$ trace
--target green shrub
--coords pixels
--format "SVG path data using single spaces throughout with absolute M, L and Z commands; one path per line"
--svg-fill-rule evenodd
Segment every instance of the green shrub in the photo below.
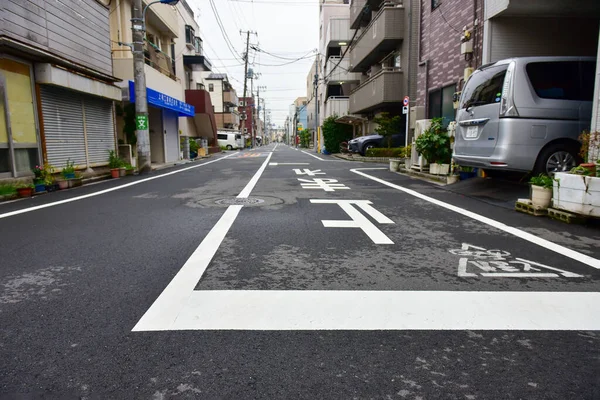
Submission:
M 328 152 L 333 153 L 338 153 L 342 142 L 350 140 L 352 137 L 352 126 L 335 122 L 338 117 L 336 114 L 325 119 L 322 129 L 325 147 Z
M 375 117 L 373 120 L 374 123 L 378 124 L 378 126 L 375 130 L 376 133 L 384 137 L 384 143 L 386 143 L 388 148 L 390 148 L 392 143 L 391 138 L 392 135 L 402 132 L 402 124 L 401 117 L 399 116 L 390 117 L 390 114 L 387 112 L 382 112 L 379 117 Z
M 553 179 L 549 176 L 545 174 L 539 174 L 538 176 L 534 176 L 530 178 L 530 182 L 531 184 L 536 186 L 540 186 L 547 189 L 551 189 L 553 186 Z
M 366 151 L 366 157 L 382 157 L 401 158 L 405 158 L 405 150 L 402 146 L 398 148 L 373 148 Z
M 189 146 L 190 152 L 193 152 L 198 153 L 198 151 L 200 147 L 198 143 L 197 143 L 195 139 L 191 139 L 190 137 L 189 142 Z
M 435 163 L 443 163 L 448 164 L 451 160 L 452 154 L 450 138 L 447 134 L 447 130 L 443 127 L 442 118 L 433 118 L 431 125 L 427 130 L 416 139 L 416 150 L 427 159 L 430 164 Z
M 0 185 L 0 196 L 5 196 L 14 195 L 16 192 L 16 188 L 14 184 L 7 183 L 3 183 L 1 184 Z

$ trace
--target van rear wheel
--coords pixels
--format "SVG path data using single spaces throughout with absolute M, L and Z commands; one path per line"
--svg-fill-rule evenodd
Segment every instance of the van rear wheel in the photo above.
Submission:
M 573 146 L 557 144 L 556 145 L 552 145 L 542 151 L 538 157 L 534 170 L 534 174 L 544 173 L 549 175 L 558 172 L 567 172 L 578 165 L 578 150 Z
M 231 150 L 234 148 L 230 145 L 228 145 L 226 146 L 227 150 Z

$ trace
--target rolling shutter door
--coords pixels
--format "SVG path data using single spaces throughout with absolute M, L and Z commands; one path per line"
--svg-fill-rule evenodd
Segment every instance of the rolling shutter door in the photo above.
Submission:
M 81 167 L 86 165 L 85 144 L 81 95 L 76 92 L 65 90 L 54 86 L 40 85 L 41 100 L 44 132 L 48 162 L 58 168 L 64 167 L 68 159 Z
M 109 150 L 115 150 L 115 142 L 112 103 L 111 101 L 93 97 L 85 96 L 84 100 L 86 129 L 89 161 L 91 166 L 104 165 L 108 163 Z

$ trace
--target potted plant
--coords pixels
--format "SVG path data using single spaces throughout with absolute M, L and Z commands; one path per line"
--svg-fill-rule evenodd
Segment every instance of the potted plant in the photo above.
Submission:
M 416 149 L 430 164 L 430 173 L 448 175 L 452 153 L 450 139 L 445 128 L 443 126 L 442 118 L 433 118 L 430 127 L 426 130 L 415 141 Z
M 473 167 L 465 166 L 460 166 L 459 174 L 461 180 L 465 180 L 476 176 L 476 174 Z
M 58 188 L 61 190 L 68 189 L 69 187 L 69 181 L 64 179 L 64 177 L 62 178 L 57 180 Z
M 600 132 L 595 132 L 583 131 L 579 137 L 579 141 L 581 142 L 580 152 L 579 154 L 584 162 L 580 164 L 580 167 L 587 169 L 590 173 L 586 175 L 596 176 L 597 172 L 597 163 L 593 162 L 593 157 L 591 161 L 590 159 L 591 153 L 594 152 L 596 160 L 600 158 Z
M 591 170 L 581 165 L 574 168 L 568 173 L 560 172 L 555 174 L 554 178 L 553 203 L 553 207 L 570 212 L 586 216 L 600 217 L 600 178 L 596 169 L 596 176 L 593 175 Z
M 83 182 L 83 178 L 81 174 L 77 173 L 76 172 L 74 178 L 70 179 L 69 180 L 69 187 L 77 187 L 82 186 Z
M 126 175 L 133 175 L 134 173 L 134 167 L 130 164 L 125 164 Z
M 542 208 L 548 208 L 551 202 L 553 190 L 553 179 L 549 176 L 544 174 L 540 174 L 537 176 L 535 176 L 530 179 L 531 187 L 531 201 L 534 206 L 538 206 Z
M 32 184 L 22 183 L 20 183 L 16 188 L 18 195 L 22 198 L 31 197 L 33 193 L 34 187 Z
M 75 171 L 74 162 L 73 162 L 68 159 L 65 166 L 62 170 L 61 173 L 64 179 L 66 180 L 71 179 L 75 177 Z
M 119 170 L 122 164 L 122 160 L 117 156 L 114 150 L 110 150 L 109 153 L 109 166 L 111 173 L 112 178 L 119 178 L 120 174 L 120 170 Z

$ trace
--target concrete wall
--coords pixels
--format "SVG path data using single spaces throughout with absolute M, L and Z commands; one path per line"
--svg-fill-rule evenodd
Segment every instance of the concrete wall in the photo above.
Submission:
M 109 9 L 95 0 L 73 0 L 51 1 L 29 0 L 1 0 L 0 5 L 0 11 L 2 23 L 2 29 L 1 34 L 11 37 L 74 62 L 108 75 L 112 75 L 111 54 L 111 48 L 109 36 Z

